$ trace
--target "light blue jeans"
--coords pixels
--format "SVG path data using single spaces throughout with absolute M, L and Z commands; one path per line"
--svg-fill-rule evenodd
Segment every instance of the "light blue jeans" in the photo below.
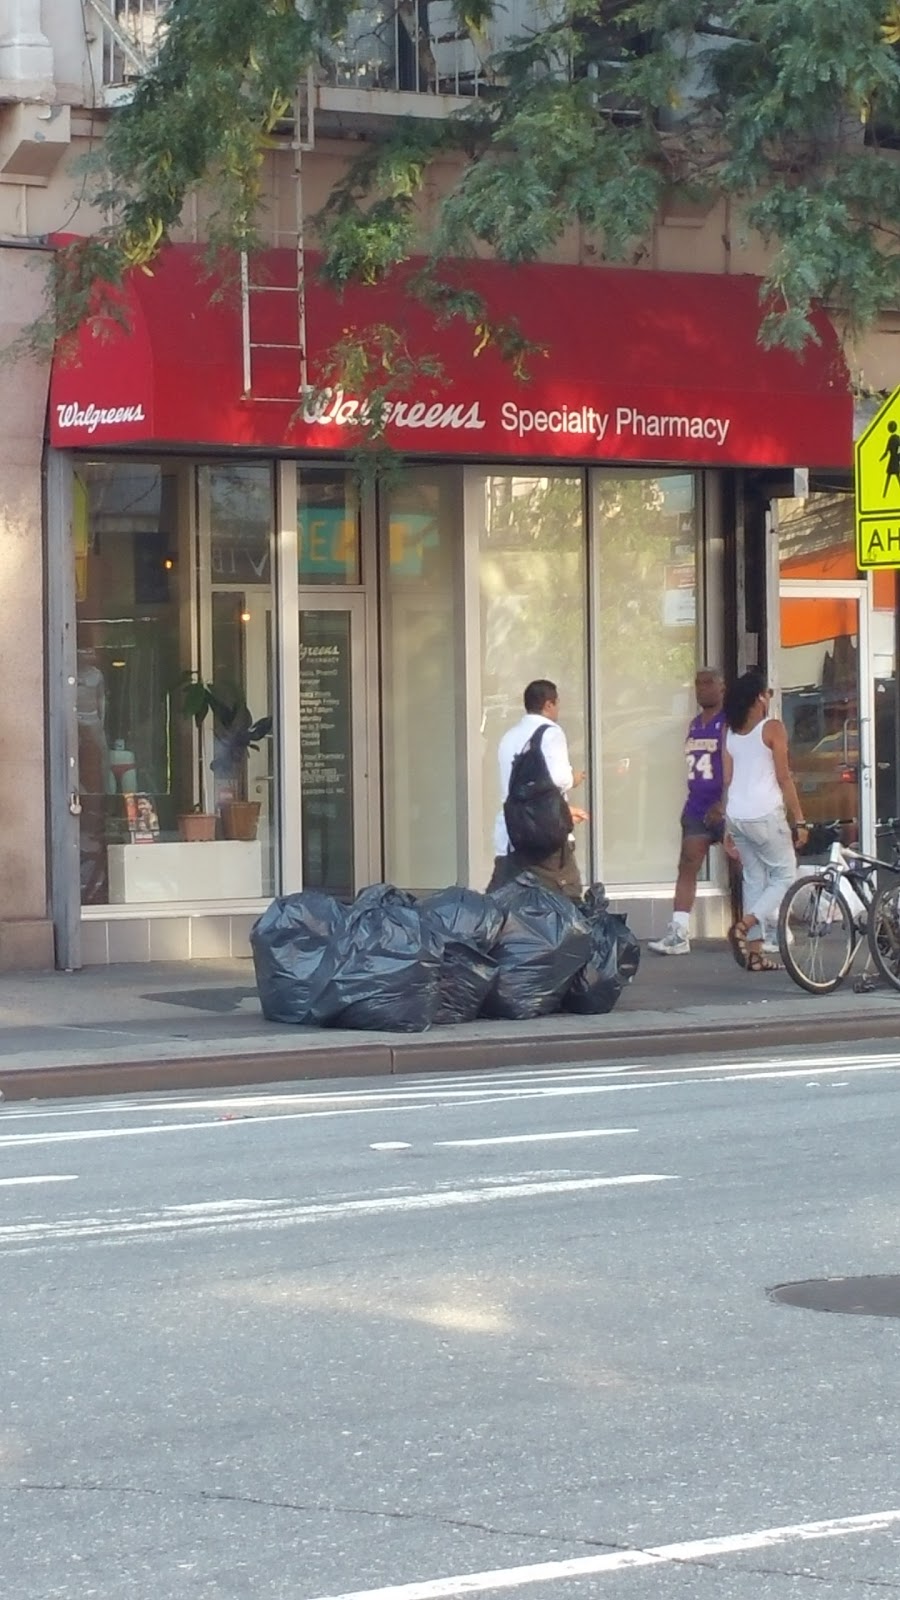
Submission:
M 750 821 L 727 818 L 727 825 L 740 856 L 744 880 L 743 897 L 744 917 L 750 939 L 765 938 L 766 924 L 776 924 L 781 901 L 797 874 L 796 859 L 791 833 L 784 809 L 780 809 L 764 817 Z

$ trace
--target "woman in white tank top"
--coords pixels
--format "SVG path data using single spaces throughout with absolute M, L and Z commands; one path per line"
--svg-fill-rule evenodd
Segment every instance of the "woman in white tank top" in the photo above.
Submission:
M 783 895 L 797 874 L 792 829 L 802 843 L 808 835 L 790 769 L 787 734 L 783 722 L 769 716 L 770 691 L 758 670 L 743 674 L 726 693 L 724 702 L 727 730 L 723 755 L 724 801 L 728 834 L 739 856 L 744 876 L 744 915 L 728 932 L 737 964 L 752 972 L 778 970 L 778 964 L 763 953 L 766 922 L 775 922 Z

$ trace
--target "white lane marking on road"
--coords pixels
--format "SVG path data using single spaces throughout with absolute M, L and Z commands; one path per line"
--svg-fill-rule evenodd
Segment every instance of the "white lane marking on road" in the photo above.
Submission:
M 626 1083 L 565 1083 L 561 1086 L 547 1085 L 508 1091 L 499 1090 L 487 1091 L 467 1099 L 437 1098 L 437 1094 L 422 1094 L 414 1103 L 335 1107 L 330 1110 L 302 1110 L 298 1112 L 273 1112 L 262 1117 L 227 1117 L 201 1122 L 148 1123 L 138 1128 L 84 1128 L 73 1132 L 55 1130 L 44 1133 L 0 1133 L 0 1149 L 14 1149 L 41 1144 L 76 1144 L 87 1139 L 130 1139 L 143 1134 L 166 1133 L 193 1133 L 210 1128 L 254 1128 L 260 1123 L 283 1122 L 305 1122 L 324 1117 L 371 1117 L 375 1115 L 438 1109 L 494 1106 L 538 1099 L 570 1099 L 588 1094 L 624 1094 L 650 1090 L 673 1090 L 684 1085 L 704 1085 L 708 1083 L 764 1083 L 783 1078 L 809 1078 L 809 1066 L 782 1072 L 766 1072 L 758 1069 L 729 1072 L 725 1077 L 631 1078 Z M 838 1072 L 880 1072 L 882 1061 L 842 1061 L 836 1066 L 819 1067 L 818 1078 Z
M 639 1129 L 631 1127 L 565 1131 L 454 1140 L 433 1141 L 437 1148 L 469 1148 L 504 1145 L 609 1137 L 638 1134 Z
M 840 1538 L 883 1531 L 900 1522 L 900 1509 L 849 1517 L 775 1527 L 744 1534 L 706 1538 L 643 1549 L 627 1549 L 597 1555 L 466 1574 L 444 1579 L 435 1579 L 319 1597 L 319 1600 L 456 1600 L 454 1597 L 612 1573 L 643 1567 L 691 1563 L 707 1559 L 806 1541 Z
M 577 1084 L 584 1079 L 623 1077 L 632 1081 L 641 1073 L 658 1072 L 658 1064 L 629 1062 L 624 1064 L 570 1067 L 498 1070 L 454 1076 L 452 1083 L 435 1084 L 434 1079 L 415 1078 L 405 1085 L 382 1090 L 346 1090 L 317 1094 L 299 1090 L 285 1094 L 220 1096 L 206 1099 L 144 1099 L 85 1106 L 19 1109 L 13 1105 L 0 1108 L 0 1125 L 11 1120 L 81 1118 L 99 1115 L 185 1113 L 189 1111 L 244 1110 L 295 1104 L 343 1106 L 361 1102 L 394 1103 L 412 1099 L 440 1105 L 531 1088 L 537 1089 L 563 1083 Z M 852 1056 L 835 1060 L 835 1056 L 768 1058 L 761 1061 L 694 1063 L 666 1068 L 672 1079 L 689 1080 L 689 1075 L 707 1075 L 712 1073 L 757 1075 L 776 1068 L 880 1070 L 900 1066 L 900 1056 L 895 1052 Z
M 196 1234 L 266 1228 L 360 1216 L 432 1210 L 603 1189 L 646 1185 L 677 1181 L 676 1175 L 650 1173 L 598 1178 L 527 1182 L 408 1194 L 387 1194 L 378 1197 L 298 1204 L 290 1202 L 250 1202 L 244 1215 L 235 1208 L 225 1212 L 221 1204 L 173 1207 L 154 1214 L 145 1213 L 129 1218 L 117 1212 L 100 1217 L 29 1223 L 0 1227 L 0 1248 L 22 1253 L 45 1246 L 75 1241 L 129 1239 L 177 1232 Z
M 51 1175 L 37 1175 L 0 1178 L 0 1186 L 10 1186 L 59 1183 L 73 1181 L 78 1181 L 78 1175 L 62 1174 L 55 1174 Z
M 419 1103 L 411 1104 L 351 1106 L 326 1110 L 305 1111 L 180 1123 L 164 1123 L 135 1127 L 88 1129 L 0 1135 L 0 1148 L 17 1148 L 67 1142 L 77 1142 L 214 1129 L 248 1129 L 264 1124 L 330 1118 L 423 1111 L 452 1106 L 453 1100 L 424 1099 Z M 769 1081 L 801 1077 L 808 1078 L 808 1068 L 787 1071 L 751 1071 L 723 1077 L 635 1080 L 619 1083 L 587 1084 L 558 1087 L 548 1086 L 508 1093 L 487 1093 L 474 1102 L 475 1106 L 533 1101 L 706 1085 Z M 880 1069 L 868 1062 L 841 1064 L 819 1069 L 820 1076 L 843 1072 L 875 1071 Z M 462 1108 L 473 1105 L 473 1101 L 459 1102 Z
M 148 1114 L 251 1110 L 304 1105 L 351 1106 L 360 1102 L 390 1103 L 411 1100 L 442 1104 L 459 1098 L 463 1101 L 512 1088 L 539 1086 L 545 1081 L 576 1081 L 582 1078 L 617 1077 L 627 1070 L 620 1067 L 592 1067 L 577 1071 L 566 1069 L 540 1070 L 511 1076 L 490 1070 L 459 1082 L 454 1074 L 449 1084 L 444 1076 L 439 1084 L 433 1079 L 397 1088 L 352 1090 L 324 1093 L 307 1092 L 303 1089 L 284 1094 L 211 1097 L 203 1099 L 137 1100 L 127 1103 L 103 1102 L 74 1107 L 20 1108 L 15 1104 L 0 1108 L 0 1124 L 11 1120 L 84 1118 L 97 1115 Z
M 451 1085 L 447 1085 L 447 1093 L 481 1087 L 510 1088 L 555 1081 L 573 1081 L 584 1078 L 634 1077 L 642 1073 L 654 1073 L 660 1071 L 659 1062 L 629 1062 L 613 1064 L 517 1069 L 501 1069 L 454 1076 Z M 665 1069 L 675 1076 L 698 1074 L 726 1073 L 790 1067 L 810 1069 L 844 1064 L 857 1066 L 900 1067 L 900 1054 L 895 1050 L 837 1055 L 838 1045 L 829 1054 L 805 1057 L 793 1056 L 759 1059 L 718 1060 L 702 1063 L 694 1061 L 682 1065 L 670 1064 Z M 397 1093 L 422 1093 L 421 1087 L 417 1090 L 404 1085 Z
M 381 1152 L 388 1151 L 406 1150 L 411 1148 L 411 1144 L 403 1141 L 383 1141 L 370 1144 L 370 1149 Z

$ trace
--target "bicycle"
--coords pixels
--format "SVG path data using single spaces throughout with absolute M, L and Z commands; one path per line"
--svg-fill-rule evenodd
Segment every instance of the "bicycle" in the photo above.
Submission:
M 881 886 L 876 893 L 869 913 L 868 936 L 872 959 L 881 977 L 894 989 L 900 991 L 900 882 L 889 882 Z M 900 877 L 896 864 L 892 869 Z
M 878 828 L 878 833 L 894 833 L 895 841 L 893 859 L 889 862 L 833 840 L 826 866 L 797 880 L 786 892 L 779 911 L 778 938 L 783 966 L 795 983 L 808 992 L 821 995 L 837 991 L 853 967 L 862 943 L 868 942 L 869 957 L 882 977 L 900 991 L 900 844 L 897 840 L 897 819 L 890 819 Z M 878 887 L 874 879 L 879 871 L 891 873 L 898 880 Z M 872 986 L 867 968 L 856 982 L 857 989 L 863 991 Z

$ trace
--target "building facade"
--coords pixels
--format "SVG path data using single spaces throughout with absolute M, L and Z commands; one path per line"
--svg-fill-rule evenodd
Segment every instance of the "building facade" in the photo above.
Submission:
M 413 890 L 487 881 L 497 802 L 496 747 L 530 677 L 553 677 L 592 819 L 578 845 L 585 877 L 602 878 L 643 935 L 668 921 L 684 775 L 682 743 L 698 663 L 765 664 L 779 688 L 810 820 L 838 820 L 870 841 L 878 818 L 898 813 L 894 579 L 860 579 L 852 560 L 852 409 L 845 361 L 827 318 L 804 360 L 758 347 L 760 251 L 732 236 L 723 210 L 661 215 L 647 260 L 629 271 L 596 264 L 583 240 L 570 238 L 555 260 L 518 270 L 486 262 L 465 269 L 492 309 L 515 317 L 541 353 L 521 383 L 492 348 L 475 352 L 469 332 L 436 328 L 404 298 L 402 279 L 337 300 L 316 284 L 312 260 L 297 295 L 296 137 L 268 161 L 270 249 L 212 295 L 200 257 L 201 215 L 127 291 L 127 327 L 84 336 L 76 358 L 45 365 L 28 355 L 4 381 L 0 479 L 7 683 L 0 807 L 7 820 L 0 888 L 0 965 L 61 964 L 245 954 L 250 925 L 273 894 L 316 885 L 344 895 L 381 878 Z M 23 32 L 0 44 L 1 309 L 7 343 L 39 312 L 46 261 L 64 231 L 87 234 L 97 222 L 78 200 L 77 156 L 141 64 L 156 6 L 97 6 L 90 36 L 41 34 L 38 4 L 13 6 Z M 329 80 L 306 89 L 316 131 L 304 130 L 304 206 L 314 212 L 346 160 L 346 132 L 399 108 L 440 115 L 473 88 L 479 65 L 462 41 L 438 46 L 430 79 L 384 29 L 377 61 L 362 29 L 338 49 Z M 358 454 L 367 396 L 330 388 L 303 396 L 298 353 L 314 364 L 346 327 L 402 326 L 410 355 L 438 359 L 388 404 L 389 463 L 361 472 Z M 725 902 L 716 864 L 697 907 L 702 931 L 721 929 Z M 198 725 L 184 687 L 200 681 L 218 704 Z M 872 341 L 868 370 L 889 387 L 889 341 Z M 57 130 L 49 155 L 40 128 Z

